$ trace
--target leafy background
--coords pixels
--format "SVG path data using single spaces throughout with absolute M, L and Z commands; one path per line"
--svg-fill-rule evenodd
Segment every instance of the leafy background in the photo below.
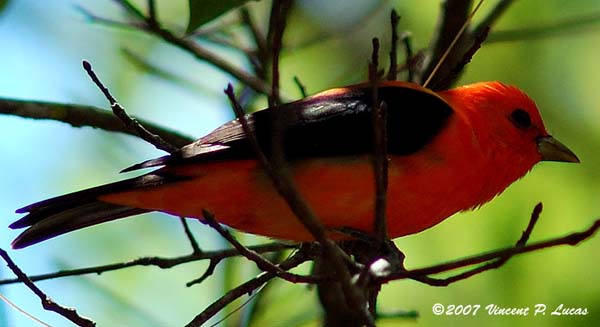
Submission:
M 597 88 L 600 71 L 600 26 L 591 24 L 540 39 L 488 43 L 476 55 L 459 84 L 485 80 L 500 80 L 520 86 L 536 99 L 550 131 L 580 156 L 582 165 L 542 163 L 527 176 L 480 210 L 461 214 L 425 232 L 396 240 L 398 245 L 407 255 L 407 266 L 417 267 L 511 245 L 520 235 L 536 202 L 542 201 L 546 207 L 531 239 L 540 240 L 588 227 L 600 213 L 600 155 L 600 107 Z M 105 17 L 123 19 L 120 9 L 111 1 L 53 1 L 51 6 L 34 0 L 0 1 L 0 97 L 67 102 L 106 107 L 105 101 L 79 66 L 82 58 L 91 61 L 106 84 L 131 113 L 199 137 L 233 116 L 221 91 L 231 78 L 205 64 L 198 63 L 182 52 L 138 32 L 91 23 L 76 6 Z M 436 288 L 405 280 L 385 286 L 380 299 L 381 310 L 391 312 L 401 309 L 420 311 L 419 319 L 386 320 L 380 325 L 489 325 L 590 326 L 600 322 L 600 264 L 598 258 L 599 236 L 575 248 L 563 247 L 517 257 L 499 269 L 444 288 Z M 0 218 L 4 227 L 17 218 L 14 209 L 41 199 L 122 178 L 116 174 L 122 167 L 162 154 L 140 140 L 86 128 L 76 129 L 58 122 L 42 122 L 4 116 L 0 117 Z M 282 80 L 285 94 L 292 99 L 300 95 L 291 78 L 297 75 L 311 92 L 364 80 L 372 36 L 380 36 L 387 45 L 389 7 L 395 7 L 401 16 L 400 29 L 411 31 L 415 50 L 428 45 L 439 10 L 439 1 L 333 1 L 299 0 L 286 32 L 287 49 L 282 58 Z M 96 320 L 102 326 L 160 326 L 184 324 L 226 290 L 256 273 L 253 265 L 237 260 L 221 265 L 214 276 L 202 285 L 187 288 L 183 285 L 201 274 L 208 263 L 196 263 L 165 270 L 150 267 L 42 282 L 38 285 L 62 304 L 78 307 L 79 312 Z M 147 255 L 177 255 L 190 251 L 177 220 L 155 213 L 88 229 L 10 254 L 28 274 L 120 261 Z M 303 286 L 275 282 L 268 290 L 252 326 L 317 326 L 319 314 L 315 293 Z M 531 0 L 515 2 L 494 30 L 524 29 L 600 13 L 600 1 Z M 482 313 L 475 317 L 449 317 L 432 315 L 432 304 L 495 304 L 505 307 L 521 307 L 544 303 L 551 309 L 562 303 L 569 307 L 586 307 L 589 313 L 581 317 L 491 317 Z M 62 318 L 44 311 L 35 297 L 20 284 L 0 288 L 1 293 L 32 314 L 53 325 L 66 325 Z M 188 22 L 188 1 L 157 1 L 160 20 L 172 28 L 184 32 Z M 220 249 L 227 245 L 208 228 L 192 224 L 203 249 Z M 0 326 L 25 326 L 33 323 L 0 301 Z M 153 73 L 123 53 L 123 47 L 166 71 L 166 75 Z M 268 18 L 266 1 L 248 3 L 257 17 Z M 7 248 L 17 233 L 0 227 L 0 247 Z M 205 45 L 232 60 L 241 60 L 237 53 L 209 43 Z M 244 309 L 224 323 L 244 319 Z M 250 244 L 261 241 L 257 237 L 240 236 Z M 7 269 L 0 268 L 0 277 L 12 277 Z M 494 2 L 488 0 L 481 11 L 488 10 Z M 230 13 L 221 19 L 234 19 Z M 146 1 L 136 1 L 143 8 Z

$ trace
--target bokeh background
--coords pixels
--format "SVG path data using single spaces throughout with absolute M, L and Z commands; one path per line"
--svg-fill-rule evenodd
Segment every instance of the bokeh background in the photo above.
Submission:
M 542 240 L 587 228 L 600 214 L 600 93 L 600 0 L 518 0 L 498 22 L 495 31 L 566 25 L 586 19 L 599 21 L 538 38 L 493 42 L 495 34 L 475 56 L 458 84 L 495 79 L 520 86 L 537 101 L 550 131 L 579 155 L 582 164 L 543 163 L 501 195 L 477 211 L 459 214 L 430 230 L 396 240 L 399 247 L 407 254 L 407 266 L 415 268 L 512 245 L 519 237 L 536 202 L 544 202 L 544 211 L 531 240 Z M 78 6 L 100 16 L 118 20 L 124 18 L 121 9 L 111 1 L 56 0 L 49 3 L 31 0 L 6 0 L 0 15 L 0 97 L 52 101 L 108 107 L 103 97 L 81 69 L 81 59 L 90 60 L 101 77 L 129 112 L 198 138 L 233 116 L 222 91 L 230 77 L 178 50 L 140 32 L 90 22 Z M 417 319 L 385 319 L 381 326 L 415 325 L 510 326 L 591 326 L 600 324 L 600 235 L 578 246 L 549 249 L 513 258 L 504 267 L 440 289 L 410 281 L 400 281 L 384 286 L 379 304 L 382 311 L 418 310 Z M 7 249 L 18 232 L 6 227 L 18 217 L 13 210 L 44 198 L 124 178 L 116 173 L 125 166 L 162 154 L 139 139 L 88 128 L 75 128 L 55 121 L 36 121 L 0 115 L 0 247 Z M 282 57 L 282 82 L 288 98 L 300 97 L 291 77 L 298 76 L 310 92 L 365 80 L 371 38 L 379 35 L 386 48 L 389 44 L 389 9 L 395 7 L 401 16 L 400 29 L 411 32 L 415 50 L 428 46 L 439 13 L 440 1 L 333 1 L 299 0 L 285 35 L 289 47 Z M 103 326 L 175 326 L 184 324 L 227 290 L 256 274 L 255 265 L 236 260 L 221 264 L 214 276 L 204 283 L 187 289 L 184 284 L 202 274 L 208 263 L 194 263 L 166 270 L 150 267 L 140 267 L 109 273 L 44 281 L 37 284 L 61 304 L 74 307 Z M 24 271 L 30 274 L 129 260 L 141 256 L 176 256 L 191 251 L 177 220 L 162 214 L 150 214 L 91 228 L 22 250 L 8 252 Z M 320 313 L 314 289 L 276 281 L 269 289 L 252 326 L 317 326 Z M 502 307 L 531 307 L 539 303 L 547 305 L 549 311 L 558 306 L 587 308 L 587 316 L 493 317 L 481 312 L 475 317 L 433 316 L 432 304 L 496 304 Z M 69 325 L 65 319 L 42 309 L 37 298 L 22 285 L 0 286 L 0 293 L 31 314 L 55 326 Z M 158 1 L 160 18 L 169 27 L 182 32 L 187 22 L 187 1 Z M 36 324 L 13 308 L 0 301 L 0 326 L 30 326 Z M 219 249 L 227 246 L 214 232 L 199 224 L 191 224 L 203 249 Z M 124 54 L 124 48 L 165 71 L 165 75 L 150 72 Z M 267 17 L 268 1 L 250 3 L 256 17 Z M 242 59 L 238 54 L 213 44 L 205 45 L 234 61 Z M 222 325 L 243 319 L 250 302 Z M 486 0 L 479 17 L 493 6 L 496 1 Z M 261 241 L 258 237 L 239 236 L 252 245 Z M 0 278 L 14 277 L 2 264 Z

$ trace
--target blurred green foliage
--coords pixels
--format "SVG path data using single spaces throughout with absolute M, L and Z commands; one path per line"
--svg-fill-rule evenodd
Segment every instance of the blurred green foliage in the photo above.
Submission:
M 600 23 L 546 38 L 488 43 L 476 54 L 458 84 L 487 80 L 499 80 L 519 86 L 536 100 L 550 132 L 580 155 L 581 165 L 543 163 L 497 198 L 477 211 L 462 213 L 429 230 L 395 241 L 407 256 L 406 265 L 412 269 L 512 245 L 520 236 L 536 202 L 544 202 L 544 212 L 531 238 L 534 242 L 587 228 L 600 213 L 600 103 L 597 88 L 600 76 Z M 576 247 L 554 248 L 513 258 L 505 266 L 440 289 L 411 281 L 399 281 L 384 286 L 379 303 L 381 311 L 418 310 L 418 319 L 384 319 L 380 326 L 418 325 L 505 326 L 591 326 L 600 324 L 599 236 Z M 56 43 L 47 65 L 60 56 L 79 51 L 84 45 L 67 42 L 75 32 L 85 39 L 101 38 L 113 47 L 96 56 L 89 51 L 85 56 L 99 62 L 97 70 L 122 103 L 136 114 L 198 136 L 217 126 L 214 118 L 207 122 L 205 116 L 219 114 L 223 122 L 231 113 L 221 91 L 231 78 L 143 34 L 86 22 L 79 30 L 55 28 L 46 36 Z M 415 51 L 428 46 L 439 11 L 440 1 L 299 1 L 289 21 L 281 67 L 283 92 L 291 99 L 301 95 L 292 77 L 298 77 L 310 93 L 365 80 L 372 36 L 382 39 L 382 63 L 389 45 L 389 9 L 395 7 L 401 17 L 400 30 L 411 32 Z M 212 279 L 187 289 L 184 284 L 202 274 L 208 263 L 196 263 L 165 270 L 139 267 L 97 276 L 74 277 L 41 283 L 50 295 L 97 321 L 101 325 L 183 325 L 227 290 L 258 273 L 253 265 L 239 258 L 220 265 Z M 155 213 L 74 233 L 40 246 L 14 253 L 29 273 L 114 262 L 147 255 L 178 255 L 190 251 L 176 219 Z M 26 151 L 20 153 L 32 161 L 12 175 L 27 175 L 30 168 L 45 179 L 22 180 L 21 202 L 4 204 L 13 208 L 44 197 L 114 180 L 116 172 L 132 163 L 159 155 L 136 140 L 56 124 L 51 128 L 67 132 L 66 141 L 53 147 L 52 154 L 40 157 Z M 250 325 L 254 326 L 317 326 L 320 313 L 314 289 L 278 281 L 269 286 Z M 568 1 L 552 0 L 516 1 L 491 32 L 547 26 L 565 19 L 600 12 L 599 0 Z M 487 315 L 482 308 L 477 316 L 437 316 L 431 313 L 433 304 L 495 304 L 502 307 L 531 307 L 544 303 L 550 310 L 559 305 L 588 308 L 585 316 L 500 317 Z M 159 1 L 159 18 L 168 26 L 185 30 L 187 15 L 186 1 Z M 189 86 L 176 85 L 131 62 L 117 50 L 123 46 L 185 81 L 191 81 Z M 226 244 L 206 228 L 192 224 L 203 249 L 225 248 Z M 257 303 L 242 304 L 248 297 L 230 307 L 231 316 L 222 325 L 233 326 Z M 84 93 L 69 94 L 65 101 L 104 105 L 92 86 Z M 119 19 L 122 14 L 113 6 L 81 1 L 97 15 Z M 268 16 L 269 1 L 249 2 L 252 14 L 265 26 Z M 32 299 L 27 310 L 44 319 L 61 322 Z M 51 18 L 58 26 L 80 18 L 74 9 Z M 33 17 L 21 24 L 32 26 L 25 33 L 45 33 L 44 22 Z M 206 42 L 209 48 L 243 64 L 238 53 Z M 44 147 L 40 140 L 11 140 L 23 149 Z M 19 286 L 7 286 L 1 292 L 26 297 L 27 290 Z M 261 241 L 259 237 L 239 235 L 247 244 Z M 39 132 L 39 122 L 29 122 L 23 128 Z M 492 8 L 494 1 L 486 1 L 480 15 Z M 2 211 L 6 224 L 17 217 Z M 19 10 L 40 7 L 39 3 L 30 2 Z M 182 98 L 189 99 L 188 106 L 173 106 Z M 37 75 L 31 72 L 20 77 L 36 81 Z M 45 267 L 28 263 L 42 257 Z M 82 73 L 76 83 L 91 84 Z M 297 270 L 306 273 L 311 268 L 305 265 Z M 77 69 L 79 62 L 72 60 L 69 64 Z M 257 110 L 265 103 L 258 101 L 254 105 Z M 72 90 L 70 85 L 61 84 L 62 89 Z M 9 185 L 0 186 L 8 194 Z M 37 98 L 34 88 L 29 97 Z M 1 246 L 9 246 L 6 238 Z

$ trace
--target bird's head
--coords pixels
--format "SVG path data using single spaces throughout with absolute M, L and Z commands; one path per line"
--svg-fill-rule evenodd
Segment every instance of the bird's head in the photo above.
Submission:
M 554 138 L 547 132 L 535 102 L 521 90 L 515 87 L 498 82 L 482 82 L 459 87 L 439 94 L 454 107 L 458 114 L 463 116 L 473 127 L 475 131 L 482 131 L 477 137 L 490 145 L 490 151 L 495 152 L 505 150 L 513 154 L 531 166 L 540 161 L 580 162 L 577 156 L 563 144 Z M 492 155 L 503 155 L 500 153 L 492 153 Z

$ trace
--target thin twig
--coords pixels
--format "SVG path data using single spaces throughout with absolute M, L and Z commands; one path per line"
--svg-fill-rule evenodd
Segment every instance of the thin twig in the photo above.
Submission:
M 399 36 L 398 35 L 398 25 L 400 17 L 398 15 L 395 9 L 392 9 L 390 18 L 391 22 L 391 38 L 390 63 L 390 67 L 388 72 L 387 79 L 392 81 L 397 79 L 398 71 L 398 50 L 397 52 Z
M 538 220 L 543 209 L 543 205 L 541 202 L 537 204 L 536 205 L 533 210 L 528 225 L 525 230 L 524 230 L 520 239 L 516 242 L 516 246 L 521 247 L 525 245 L 529 239 Z
M 106 272 L 124 269 L 137 266 L 155 266 L 162 269 L 168 269 L 186 263 L 204 260 L 214 260 L 240 256 L 240 253 L 235 249 L 225 249 L 214 251 L 206 251 L 175 257 L 144 257 L 124 262 L 75 269 L 63 270 L 45 274 L 35 275 L 28 277 L 33 281 L 37 281 L 53 279 L 71 276 L 79 276 L 89 274 L 101 274 Z M 296 246 L 278 243 L 270 243 L 266 244 L 247 247 L 258 253 L 272 252 L 292 248 Z M 20 283 L 20 279 L 4 279 L 0 281 L 0 285 Z
M 187 287 L 190 287 L 194 285 L 202 283 L 205 280 L 213 274 L 215 270 L 218 265 L 223 259 L 224 258 L 214 258 L 209 261 L 209 265 L 203 274 L 198 278 L 191 281 L 187 283 L 186 284 Z
M 38 296 L 44 309 L 46 310 L 55 312 L 79 326 L 94 326 L 97 324 L 89 319 L 79 315 L 75 309 L 64 307 L 54 301 L 33 283 L 31 279 L 15 264 L 6 251 L 0 248 L 0 256 L 3 258 L 7 265 L 17 277 L 17 279 L 28 287 L 34 294 Z
M 170 144 L 164 140 L 158 135 L 152 133 L 142 125 L 134 118 L 128 115 L 124 108 L 120 105 L 107 88 L 98 78 L 89 62 L 84 60 L 82 65 L 92 80 L 101 91 L 109 102 L 114 114 L 122 121 L 125 126 L 135 131 L 139 137 L 161 150 L 172 153 L 178 150 L 178 148 Z
M 590 227 L 583 231 L 579 232 L 575 232 L 562 237 L 555 238 L 521 247 L 512 247 L 478 255 L 431 266 L 417 269 L 396 272 L 384 277 L 377 279 L 383 283 L 395 280 L 431 275 L 453 270 L 469 266 L 486 262 L 492 260 L 505 257 L 511 257 L 518 254 L 526 253 L 557 246 L 564 245 L 575 245 L 593 236 L 600 227 L 600 219 L 598 219 Z
M 69 124 L 74 127 L 81 127 L 85 126 L 94 128 L 98 128 L 106 131 L 122 133 L 138 137 L 138 133 L 123 125 L 119 119 L 110 111 L 91 106 L 55 103 L 40 101 L 20 100 L 0 98 L 0 114 L 12 115 L 27 118 L 46 120 L 53 120 L 63 122 Z M 194 139 L 177 132 L 143 120 L 138 120 L 153 133 L 159 135 L 170 143 L 180 147 L 192 143 Z
M 383 244 L 388 238 L 386 211 L 386 206 L 388 175 L 387 134 L 387 116 L 386 103 L 380 102 L 378 92 L 379 88 L 378 84 L 379 80 L 378 71 L 379 60 L 378 62 L 379 42 L 375 37 L 372 41 L 372 56 L 369 65 L 369 82 L 371 83 L 372 103 L 373 149 L 373 154 L 372 158 L 375 183 L 375 213 L 373 230 L 377 244 Z
M 185 326 L 191 327 L 200 326 L 213 317 L 227 305 L 245 294 L 249 294 L 251 293 L 276 276 L 276 274 L 269 272 L 263 272 L 258 276 L 242 284 L 231 290 L 210 305 Z M 288 270 L 293 268 L 310 259 L 313 256 L 309 254 L 302 247 L 298 252 L 280 264 L 281 269 Z
M 279 85 L 280 79 L 279 63 L 280 56 L 283 46 L 282 41 L 287 19 L 292 2 L 291 0 L 278 0 L 273 2 L 271 15 L 269 24 L 268 39 L 271 52 L 271 94 L 269 98 L 269 106 L 272 107 L 281 104 Z
M 473 276 L 492 269 L 496 269 L 504 265 L 512 256 L 506 256 L 504 257 L 500 257 L 492 261 L 478 267 L 450 277 L 442 279 L 432 278 L 425 276 L 420 276 L 413 279 L 422 282 L 431 286 L 444 287 L 452 283 L 469 278 Z M 514 247 L 517 248 L 525 246 L 530 237 L 534 227 L 540 216 L 543 207 L 542 203 L 538 203 L 535 207 L 532 213 L 527 227 L 522 234 L 519 240 L 516 242 Z
M 270 311 L 272 302 L 269 294 L 276 284 L 268 283 L 259 288 L 261 289 L 251 297 L 242 306 L 248 303 L 249 305 L 244 312 L 242 321 L 240 321 L 240 327 L 247 327 L 255 325 L 254 321 L 259 320 L 263 311 Z M 267 254 L 269 256 L 267 259 L 273 262 L 281 262 L 290 258 L 295 253 L 286 253 L 284 250 Z
M 193 250 L 193 254 L 199 253 L 203 252 L 202 251 L 199 246 L 197 241 L 194 236 L 189 226 L 185 217 L 179 217 L 185 234 Z
M 297 76 L 294 76 L 293 79 L 294 82 L 298 88 L 303 99 L 304 98 L 308 96 L 306 89 L 306 88 Z
M 407 81 L 413 82 L 414 76 L 414 71 L 415 67 L 412 47 L 411 42 L 411 36 L 412 36 L 410 32 L 405 32 L 401 35 L 401 39 L 404 45 L 405 55 L 406 57 L 404 66 L 406 67 L 407 73 Z
M 156 6 L 155 0 L 147 0 L 148 10 L 148 22 L 154 24 L 156 24 L 158 27 L 158 19 L 157 15 Z
M 202 223 L 206 224 L 215 230 L 224 238 L 243 256 L 252 261 L 263 271 L 270 272 L 287 281 L 294 283 L 318 283 L 324 279 L 317 276 L 305 276 L 289 273 L 285 271 L 279 266 L 274 264 L 254 251 L 251 250 L 239 243 L 231 233 L 222 227 L 215 219 L 214 215 L 204 209 Z
M 255 22 L 250 12 L 247 7 L 242 7 L 240 11 L 242 21 L 247 27 L 250 31 L 253 38 L 256 49 L 256 53 L 257 61 L 261 63 L 261 64 L 257 72 L 257 76 L 265 76 L 265 67 L 266 66 L 262 65 L 268 61 L 268 47 L 267 40 L 263 33 Z M 256 62 L 253 60 L 249 60 L 253 63 Z
M 24 309 L 20 307 L 16 304 L 11 301 L 0 293 L 0 299 L 13 308 L 33 321 L 34 321 L 40 325 L 46 327 L 53 327 L 40 319 L 34 316 L 28 312 Z

